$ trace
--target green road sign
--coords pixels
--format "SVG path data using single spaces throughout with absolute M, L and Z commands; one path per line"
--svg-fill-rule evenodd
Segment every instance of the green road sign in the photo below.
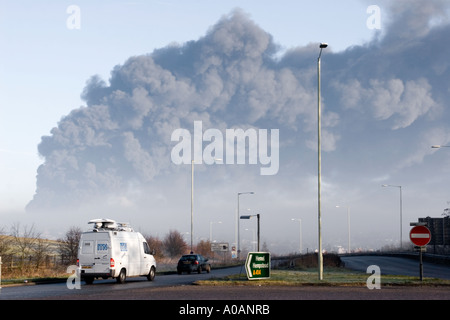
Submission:
M 249 252 L 245 264 L 247 276 L 249 280 L 254 280 L 265 279 L 270 278 L 270 270 L 271 264 L 270 257 L 270 253 L 256 252 Z

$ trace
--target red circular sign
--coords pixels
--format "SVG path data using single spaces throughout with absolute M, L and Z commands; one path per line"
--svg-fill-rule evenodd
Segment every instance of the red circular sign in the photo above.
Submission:
M 411 229 L 410 234 L 410 239 L 413 244 L 417 246 L 426 246 L 431 240 L 431 233 L 429 229 L 427 227 L 423 226 L 416 226 Z

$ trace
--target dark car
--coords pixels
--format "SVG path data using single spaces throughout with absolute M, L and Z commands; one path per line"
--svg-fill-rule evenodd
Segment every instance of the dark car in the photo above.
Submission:
M 186 254 L 188 255 L 184 255 L 179 259 L 177 267 L 177 273 L 180 274 L 183 272 L 191 273 L 192 271 L 200 273 L 204 270 L 208 273 L 211 271 L 211 266 L 208 262 L 208 259 L 203 257 L 202 255 L 196 254 Z

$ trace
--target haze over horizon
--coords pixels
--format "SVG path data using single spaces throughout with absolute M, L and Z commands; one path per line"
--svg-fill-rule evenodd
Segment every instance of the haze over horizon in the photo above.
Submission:
M 153 49 L 131 53 L 118 64 L 108 64 L 109 78 L 93 66 L 105 56 L 91 49 L 94 39 L 102 39 L 102 33 L 94 28 L 94 8 L 80 1 L 81 30 L 65 30 L 84 59 L 75 63 L 81 67 L 89 59 L 85 82 L 63 88 L 63 95 L 43 103 L 56 106 L 50 114 L 61 119 L 40 133 L 37 148 L 40 159 L 34 170 L 35 191 L 23 206 L 7 206 L 14 195 L 4 196 L 0 208 L 2 227 L 8 222 L 33 223 L 47 235 L 58 237 L 74 224 L 86 229 L 88 219 L 108 218 L 131 223 L 136 230 L 162 237 L 170 230 L 190 232 L 191 164 L 175 164 L 170 154 L 179 141 L 170 140 L 175 129 L 185 129 L 194 136 L 195 123 L 202 122 L 202 132 L 222 133 L 225 151 L 227 129 L 279 131 L 279 150 L 268 137 L 268 151 L 279 152 L 278 170 L 272 175 L 261 175 L 262 162 L 251 163 L 248 153 L 244 165 L 222 161 L 194 164 L 194 233 L 196 240 L 209 238 L 211 227 L 214 240 L 234 243 L 238 192 L 253 191 L 253 195 L 240 195 L 240 215 L 261 213 L 261 239 L 273 252 L 292 252 L 298 250 L 299 224 L 295 219 L 302 219 L 303 249 L 311 251 L 317 248 L 317 62 L 320 42 L 329 42 L 329 47 L 322 52 L 322 216 L 324 249 L 347 248 L 347 207 L 350 213 L 352 249 L 399 245 L 399 189 L 394 187 L 382 188 L 384 184 L 403 187 L 403 242 L 408 243 L 409 222 L 428 216 L 439 217 L 449 205 L 450 149 L 432 149 L 431 145 L 450 145 L 449 109 L 450 85 L 449 3 L 443 0 L 379 1 L 382 23 L 379 30 L 370 30 L 370 39 L 341 48 L 334 32 L 338 20 L 321 21 L 321 38 L 290 46 L 279 42 L 268 27 L 260 26 L 256 7 L 234 5 L 199 36 L 179 42 L 167 35 L 162 46 L 148 45 Z M 135 31 L 137 39 L 152 39 L 150 23 L 135 11 L 140 4 L 114 2 L 115 8 L 126 8 L 136 15 L 135 26 L 117 30 L 116 46 L 125 46 Z M 19 151 L 1 140 L 2 175 L 10 177 L 2 188 L 2 194 L 8 194 L 8 186 L 16 185 L 13 174 L 24 160 L 14 161 L 11 155 Z M 13 69 L 5 64 L 1 66 L 13 85 L 2 79 L 2 86 L 18 90 L 22 79 L 30 75 L 27 69 Z M 251 242 L 256 225 L 255 220 L 241 220 L 241 239 L 247 244 Z M 64 93 L 80 94 L 82 105 L 59 110 L 57 104 L 65 104 Z M 372 15 L 365 10 L 371 3 L 359 0 L 361 16 L 348 16 L 359 20 L 361 29 L 368 29 L 366 22 Z M 320 27 L 310 21 L 302 30 L 284 31 L 290 38 Z M 202 138 L 201 150 L 219 139 Z M 57 80 L 71 75 L 52 70 L 51 75 Z M 12 121 L 6 108 L 2 108 L 2 122 Z M 303 5 L 284 1 L 282 10 Z M 0 98 L 3 107 L 15 96 L 11 94 Z M 51 80 L 45 91 L 61 90 Z M 263 8 L 276 11 L 277 6 L 264 1 Z M 47 75 L 46 69 L 31 75 L 38 83 L 40 73 Z M 164 3 L 178 13 L 176 1 Z M 247 148 L 262 150 L 261 140 Z M 13 39 L 5 34 L 0 42 L 8 44 Z M 33 95 L 26 108 L 33 109 Z M 318 2 L 326 9 L 330 1 Z M 11 56 L 3 52 L 3 61 Z M 320 12 L 313 15 L 319 21 Z

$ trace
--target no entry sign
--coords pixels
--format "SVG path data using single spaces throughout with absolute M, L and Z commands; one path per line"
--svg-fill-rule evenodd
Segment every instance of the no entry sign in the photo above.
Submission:
M 410 239 L 413 244 L 417 246 L 426 246 L 431 240 L 431 233 L 429 229 L 427 227 L 423 226 L 416 226 L 411 229 L 410 234 Z

